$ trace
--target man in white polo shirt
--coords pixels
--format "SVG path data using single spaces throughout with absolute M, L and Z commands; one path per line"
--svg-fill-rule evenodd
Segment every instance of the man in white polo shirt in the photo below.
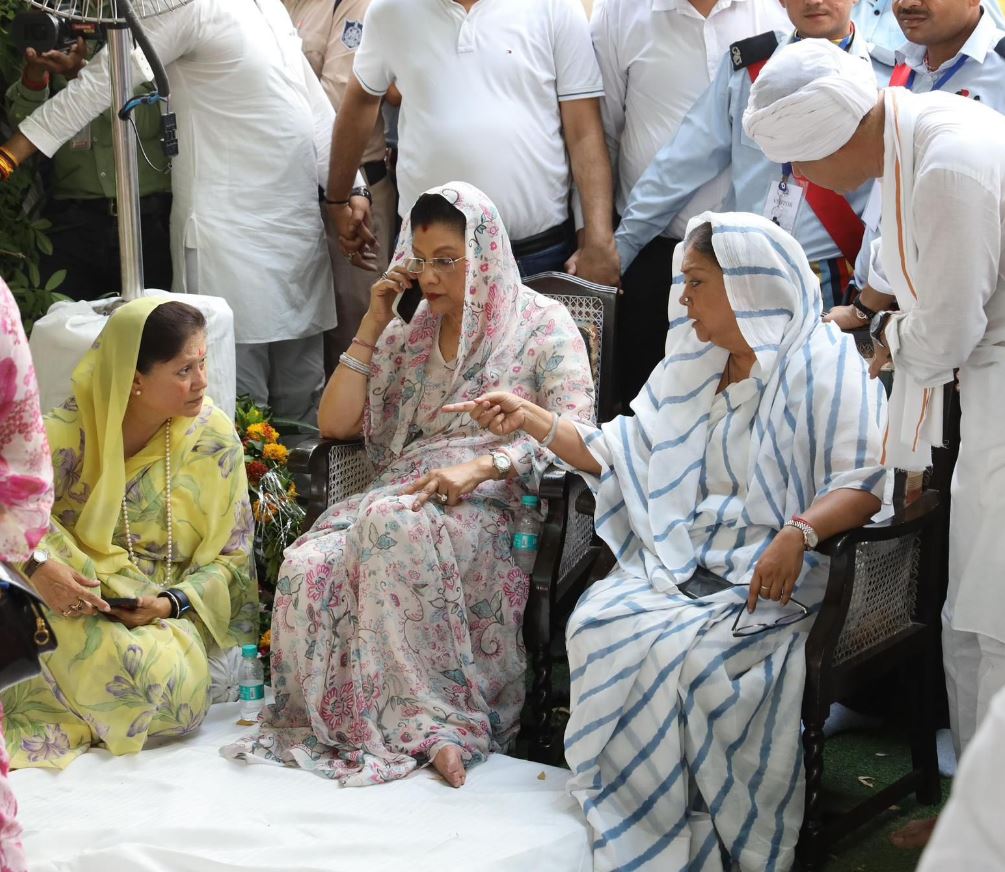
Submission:
M 591 24 L 594 45 L 602 73 L 605 95 L 602 102 L 603 124 L 614 172 L 615 202 L 619 214 L 625 209 L 631 190 L 661 148 L 672 139 L 688 111 L 710 84 L 730 44 L 766 31 L 790 29 L 790 21 L 778 0 L 606 0 L 596 5 Z M 622 278 L 625 295 L 619 304 L 617 328 L 616 392 L 625 411 L 664 354 L 672 253 L 692 216 L 722 207 L 729 190 L 729 170 L 701 188 L 675 217 L 667 230 L 645 246 Z
M 362 40 L 332 138 L 344 151 L 332 160 L 329 181 L 330 214 L 340 230 L 345 253 L 361 248 L 360 230 L 341 200 L 348 198 L 356 165 L 373 126 L 382 96 L 393 86 L 401 93 L 398 164 L 399 212 L 404 217 L 422 191 L 456 177 L 482 189 L 499 208 L 523 274 L 562 268 L 577 246 L 570 216 L 570 166 L 582 203 L 584 223 L 574 268 L 581 277 L 608 284 L 617 283 L 619 270 L 612 232 L 612 185 L 598 104 L 604 90 L 580 0 L 374 0 L 364 20 Z

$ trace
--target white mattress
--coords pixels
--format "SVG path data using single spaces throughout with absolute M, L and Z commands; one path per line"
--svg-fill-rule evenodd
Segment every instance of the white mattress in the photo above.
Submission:
M 498 755 L 471 770 L 464 787 L 455 791 L 427 769 L 395 783 L 347 789 L 309 773 L 266 765 L 249 765 L 222 759 L 217 749 L 250 729 L 236 725 L 238 703 L 214 706 L 201 730 L 194 736 L 161 744 L 136 755 L 117 758 L 95 748 L 61 773 L 34 769 L 12 773 L 31 872 L 224 872 L 228 870 L 270 870 L 290 872 L 504 870 L 561 872 L 591 868 L 586 829 L 577 804 L 564 792 L 567 771 Z

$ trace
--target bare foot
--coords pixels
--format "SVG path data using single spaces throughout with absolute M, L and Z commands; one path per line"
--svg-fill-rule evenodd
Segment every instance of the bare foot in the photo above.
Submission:
M 937 821 L 937 817 L 912 821 L 890 835 L 890 842 L 896 847 L 902 849 L 917 849 L 924 848 L 930 840 Z
M 451 744 L 446 744 L 438 751 L 432 759 L 432 765 L 448 784 L 455 788 L 459 788 L 465 783 L 466 775 L 460 748 Z

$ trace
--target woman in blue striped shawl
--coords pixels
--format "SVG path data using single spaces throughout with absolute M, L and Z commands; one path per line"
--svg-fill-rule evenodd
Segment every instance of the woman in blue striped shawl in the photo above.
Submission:
M 692 220 L 687 238 L 674 254 L 674 279 L 682 294 L 671 302 L 667 354 L 633 404 L 634 417 L 620 417 L 598 428 L 567 421 L 512 395 L 495 393 L 455 407 L 501 435 L 520 428 L 547 443 L 555 454 L 584 473 L 597 498 L 596 529 L 618 557 L 615 571 L 584 594 L 567 627 L 573 709 L 566 736 L 566 755 L 573 772 L 570 785 L 591 827 L 595 869 L 699 870 L 728 868 L 761 872 L 791 867 L 803 810 L 800 707 L 805 675 L 802 644 L 826 583 L 826 561 L 804 547 L 864 523 L 880 508 L 886 477 L 880 463 L 886 399 L 849 338 L 821 320 L 820 286 L 796 241 L 770 221 L 748 214 L 706 214 Z M 735 586 L 702 595 L 692 578 L 703 567 Z

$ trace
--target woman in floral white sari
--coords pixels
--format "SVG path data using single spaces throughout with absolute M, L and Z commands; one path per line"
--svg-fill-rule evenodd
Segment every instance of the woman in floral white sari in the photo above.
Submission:
M 378 475 L 369 489 L 330 508 L 288 552 L 278 583 L 272 633 L 272 673 L 277 702 L 266 709 L 258 735 L 223 750 L 226 755 L 295 765 L 352 786 L 393 780 L 430 761 L 453 787 L 464 783 L 465 767 L 506 746 L 515 734 L 524 694 L 525 655 L 520 627 L 530 584 L 512 560 L 510 525 L 522 495 L 534 489 L 553 455 L 529 437 L 499 438 L 440 410 L 443 404 L 474 398 L 492 385 L 506 387 L 564 416 L 585 422 L 591 418 L 593 389 L 584 343 L 566 308 L 522 286 L 506 233 L 492 203 L 477 188 L 454 182 L 420 197 L 406 222 L 390 270 L 373 286 L 371 303 L 351 347 L 327 386 L 320 413 L 321 432 L 341 439 L 362 434 Z M 393 315 L 391 301 L 417 280 L 424 296 L 409 325 Z

